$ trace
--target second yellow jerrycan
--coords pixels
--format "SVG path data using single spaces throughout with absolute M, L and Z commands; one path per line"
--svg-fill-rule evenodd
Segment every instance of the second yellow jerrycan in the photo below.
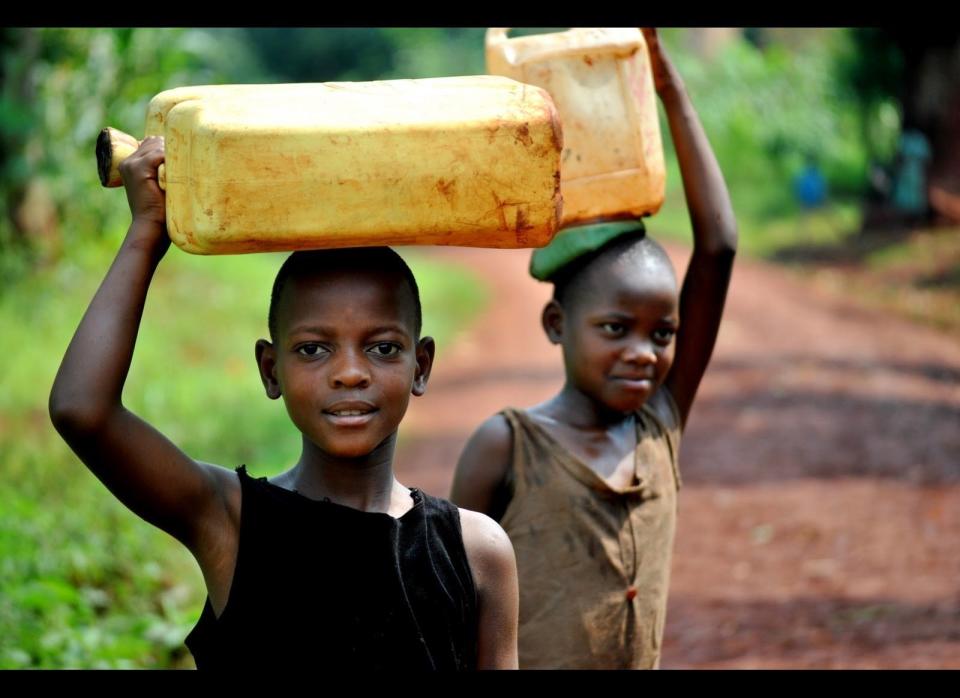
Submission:
M 561 189 L 564 201 L 562 223 L 563 227 L 595 220 L 639 217 L 656 213 L 663 203 L 665 191 L 665 170 L 655 88 L 643 34 L 636 28 L 577 28 L 564 32 L 509 38 L 507 28 L 490 28 L 486 36 L 487 72 L 546 89 L 554 100 L 562 122 L 564 142 L 561 158 Z

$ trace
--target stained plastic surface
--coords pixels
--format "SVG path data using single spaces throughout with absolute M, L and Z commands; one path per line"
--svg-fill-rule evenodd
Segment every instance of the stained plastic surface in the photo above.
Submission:
M 367 82 L 183 87 L 160 93 L 149 104 L 145 135 L 165 136 L 168 232 L 176 245 L 191 253 L 214 254 L 368 245 L 434 244 L 508 248 L 541 246 L 550 241 L 559 226 L 562 207 L 559 188 L 562 135 L 554 103 L 545 91 L 501 77 L 471 77 Z
M 563 226 L 605 219 L 634 218 L 658 212 L 665 196 L 665 167 L 655 91 L 646 44 L 639 29 L 576 28 L 563 32 L 509 38 L 505 28 L 490 28 L 486 37 L 487 71 L 546 89 L 555 101 L 562 121 L 564 144 L 561 165 L 561 187 L 564 199 Z

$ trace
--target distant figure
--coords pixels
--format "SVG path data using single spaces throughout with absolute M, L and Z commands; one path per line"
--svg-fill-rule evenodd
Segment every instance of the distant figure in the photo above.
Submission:
M 903 132 L 899 140 L 897 166 L 894 177 L 892 196 L 892 204 L 899 212 L 912 216 L 923 216 L 927 211 L 927 197 L 926 166 L 932 155 L 928 140 L 920 131 L 910 129 Z
M 826 181 L 819 168 L 814 157 L 808 155 L 806 164 L 804 168 L 795 179 L 795 193 L 802 207 L 807 210 L 821 207 L 826 201 L 827 188 Z

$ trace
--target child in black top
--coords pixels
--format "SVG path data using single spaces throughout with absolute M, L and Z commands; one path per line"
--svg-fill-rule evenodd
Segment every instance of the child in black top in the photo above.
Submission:
M 268 398 L 283 397 L 289 416 L 304 436 L 301 458 L 291 469 L 268 482 L 191 459 L 162 435 L 123 406 L 121 398 L 151 277 L 170 244 L 165 227 L 165 198 L 157 183 L 157 168 L 165 158 L 162 138 L 147 138 L 121 168 L 134 222 L 69 346 L 50 395 L 50 413 L 55 427 L 92 472 L 131 510 L 188 546 L 200 565 L 210 597 L 200 622 L 188 640 L 199 666 L 249 666 L 249 661 L 321 668 L 516 668 L 517 573 L 511 544 L 496 522 L 403 486 L 394 478 L 392 463 L 398 428 L 411 396 L 424 393 L 435 352 L 432 338 L 420 336 L 420 307 L 415 281 L 397 254 L 385 249 L 296 253 L 287 260 L 275 284 L 270 313 L 270 339 L 256 342 L 257 362 Z

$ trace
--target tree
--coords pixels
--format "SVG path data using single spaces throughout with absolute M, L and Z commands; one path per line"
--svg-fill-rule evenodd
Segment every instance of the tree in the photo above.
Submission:
M 133 134 L 142 134 L 147 103 L 158 92 L 175 86 L 221 82 L 227 68 L 256 76 L 257 66 L 233 33 L 185 29 L 63 28 L 4 28 L 0 30 L 0 283 L 10 282 L 17 274 L 58 256 L 62 249 L 122 227 L 127 214 L 124 196 L 97 196 L 99 187 L 93 155 L 97 133 L 108 124 Z

